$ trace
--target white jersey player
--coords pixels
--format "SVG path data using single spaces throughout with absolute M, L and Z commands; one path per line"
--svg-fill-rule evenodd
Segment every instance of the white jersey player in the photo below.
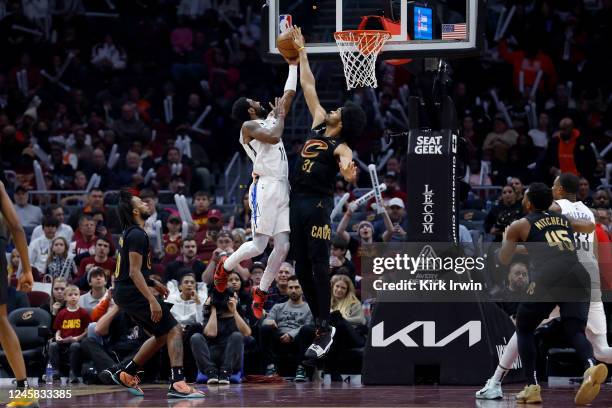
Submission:
M 574 237 L 577 249 L 577 254 L 580 261 L 589 273 L 591 280 L 591 299 L 587 324 L 585 332 L 587 338 L 592 345 L 595 358 L 608 364 L 612 363 L 612 350 L 607 341 L 607 324 L 601 297 L 600 278 L 598 265 L 594 250 L 596 243 L 596 237 L 593 231 L 589 233 L 576 232 Z M 565 173 L 555 179 L 552 190 L 555 201 L 551 207 L 553 211 L 560 212 L 571 220 L 582 220 L 587 221 L 595 225 L 595 220 L 592 211 L 583 203 L 576 200 L 576 195 L 579 185 L 579 178 L 571 173 Z M 513 365 L 518 356 L 518 347 L 515 333 L 504 350 L 494 376 L 489 379 L 484 387 L 475 394 L 477 399 L 491 399 L 502 398 L 501 381 L 506 373 Z M 551 313 L 549 319 L 560 316 L 557 309 Z
M 277 98 L 269 115 L 259 102 L 246 98 L 240 98 L 234 103 L 232 114 L 234 118 L 243 121 L 240 133 L 240 142 L 253 164 L 253 181 L 249 190 L 249 205 L 252 211 L 251 225 L 253 233 L 253 240 L 245 243 L 228 258 L 221 257 L 215 271 L 215 286 L 218 291 L 224 291 L 226 286 L 226 272 L 232 270 L 242 261 L 262 254 L 268 245 L 270 238 L 274 237 L 274 248 L 268 259 L 267 265 L 259 285 L 253 293 L 253 311 L 256 318 L 263 318 L 263 308 L 268 290 L 289 250 L 289 186 L 287 157 L 281 137 L 284 129 L 284 117 L 290 106 L 296 90 L 297 82 L 297 62 L 289 62 L 289 73 L 282 98 Z

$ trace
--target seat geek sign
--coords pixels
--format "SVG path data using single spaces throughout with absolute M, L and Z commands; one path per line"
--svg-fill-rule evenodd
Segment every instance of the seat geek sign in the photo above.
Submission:
M 417 129 L 409 131 L 407 170 L 407 179 L 406 192 L 409 197 L 416 198 L 409 202 L 406 208 L 409 224 L 413 226 L 408 232 L 408 242 L 456 242 L 457 238 L 456 213 L 456 198 L 457 194 L 455 178 L 456 172 L 456 136 L 448 129 L 438 131 Z
M 442 155 L 442 135 L 438 136 L 417 136 L 417 142 L 414 148 L 414 153 L 420 155 Z

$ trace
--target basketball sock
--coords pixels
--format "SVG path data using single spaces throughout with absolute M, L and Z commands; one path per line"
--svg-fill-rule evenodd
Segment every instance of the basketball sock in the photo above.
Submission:
M 246 242 L 241 245 L 236 252 L 232 253 L 224 262 L 224 269 L 227 271 L 232 271 L 238 264 L 244 260 L 249 259 L 262 254 L 268 245 L 269 238 L 270 237 L 256 233 L 252 241 Z
M 18 388 L 29 388 L 29 384 L 27 378 L 26 379 L 18 380 L 16 380 L 17 389 Z
M 612 348 L 608 344 L 607 338 L 605 334 L 594 334 L 588 331 L 586 333 L 588 339 L 592 345 L 594 356 L 597 360 L 608 364 L 612 364 Z
M 537 376 L 537 372 L 533 370 L 532 375 L 528 376 L 528 385 L 538 385 Z
M 502 354 L 499 360 L 499 364 L 497 367 L 493 376 L 493 380 L 501 382 L 504 377 L 518 358 L 518 351 L 517 336 L 515 332 L 504 349 Z
M 172 367 L 171 369 L 172 383 L 176 382 L 185 380 L 184 379 L 183 368 L 182 366 L 178 366 L 176 367 Z
M 277 273 L 282 263 L 285 259 L 289 250 L 289 232 L 282 232 L 274 236 L 274 247 L 268 259 L 266 268 L 265 269 L 259 285 L 260 290 L 267 292 Z
M 136 375 L 138 372 L 140 367 L 139 367 L 137 363 L 136 364 L 133 360 L 129 360 L 131 361 L 127 364 L 123 370 L 124 371 L 129 374 L 132 375 Z

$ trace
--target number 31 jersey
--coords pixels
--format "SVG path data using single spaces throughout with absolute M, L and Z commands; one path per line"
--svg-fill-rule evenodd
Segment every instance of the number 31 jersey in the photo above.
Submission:
M 249 157 L 253 163 L 253 173 L 261 177 L 269 177 L 284 180 L 288 180 L 288 167 L 286 154 L 282 140 L 274 144 L 269 144 L 253 139 L 246 143 L 241 130 L 240 135 L 240 142 Z M 276 120 L 272 115 L 264 120 L 255 120 L 262 128 L 269 129 L 276 125 Z

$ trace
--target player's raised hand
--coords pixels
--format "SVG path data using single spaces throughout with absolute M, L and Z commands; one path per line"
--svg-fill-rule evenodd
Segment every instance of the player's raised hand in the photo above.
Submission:
M 276 97 L 275 100 L 274 104 L 270 103 L 271 108 L 273 113 L 276 118 L 284 118 L 285 116 L 285 111 L 284 104 L 281 98 Z
M 292 38 L 295 45 L 298 50 L 303 49 L 305 46 L 305 41 L 303 35 L 302 35 L 300 27 L 294 25 L 291 30 Z

